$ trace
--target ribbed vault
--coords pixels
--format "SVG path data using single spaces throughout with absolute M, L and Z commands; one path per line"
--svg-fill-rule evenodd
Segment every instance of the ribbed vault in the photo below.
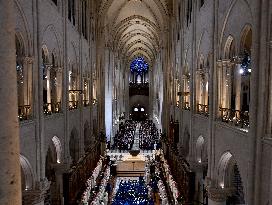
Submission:
M 145 58 L 147 62 L 152 63 L 154 60 L 162 42 L 162 36 L 167 28 L 168 11 L 167 0 L 103 0 L 100 6 L 99 12 L 100 16 L 104 18 L 104 25 L 107 29 L 108 33 L 108 42 L 115 50 L 129 61 L 136 57 L 141 56 Z

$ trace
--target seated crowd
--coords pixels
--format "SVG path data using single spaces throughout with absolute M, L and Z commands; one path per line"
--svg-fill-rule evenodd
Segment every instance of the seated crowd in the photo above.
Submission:
M 137 123 L 128 119 L 125 123 L 126 124 L 121 124 L 119 127 L 119 129 L 113 139 L 114 142 L 112 148 L 115 149 L 124 150 L 128 150 L 132 149 L 133 144 L 134 140 L 134 136 Z
M 114 199 L 113 200 L 112 205 L 154 205 L 154 203 L 153 199 L 149 196 L 147 186 L 146 188 L 144 180 L 138 180 L 140 181 L 134 180 L 130 180 L 126 181 L 121 181 L 119 185 L 119 188 Z
M 155 125 L 151 120 L 147 120 L 142 122 L 141 125 L 139 132 L 140 146 L 139 144 L 140 149 L 149 150 L 155 149 L 154 148 L 154 144 L 158 144 L 159 140 L 159 134 L 158 130 Z

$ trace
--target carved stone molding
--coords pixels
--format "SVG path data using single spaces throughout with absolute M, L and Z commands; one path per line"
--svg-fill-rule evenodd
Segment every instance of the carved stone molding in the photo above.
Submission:
M 208 187 L 208 198 L 212 200 L 213 201 L 218 202 L 222 202 L 226 201 L 227 197 L 232 195 L 234 190 L 233 188 L 224 188 L 212 187 Z
M 23 191 L 23 200 L 25 204 L 29 205 L 33 205 L 41 202 L 44 201 L 46 195 L 48 190 L 49 190 L 51 182 L 50 182 L 45 178 L 44 180 L 37 183 L 36 185 L 36 189 L 32 190 L 27 190 Z

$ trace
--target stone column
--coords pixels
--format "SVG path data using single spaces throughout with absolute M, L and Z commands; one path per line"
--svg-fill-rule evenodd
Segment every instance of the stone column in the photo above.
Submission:
M 29 57 L 25 57 L 23 60 L 23 77 L 24 75 L 23 82 L 23 105 L 29 105 L 29 95 L 28 90 L 29 92 L 28 87 L 29 83 L 28 81 L 30 80 L 28 76 L 29 73 L 31 73 L 31 70 L 29 70 L 29 59 L 30 61 Z
M 63 194 L 63 174 L 67 172 L 68 172 L 69 168 L 69 164 L 65 164 L 61 163 L 62 164 L 55 164 L 54 167 L 56 176 L 57 186 L 58 187 L 60 187 L 59 194 L 61 198 L 61 205 L 64 205 Z
M 13 10 L 13 1 L 0 0 L 0 5 L 0 45 L 1 43 L 0 52 L 0 94 L 1 98 L 0 103 L 0 161 L 1 164 L 0 169 L 0 204 L 11 205 L 21 205 L 21 182 L 20 173 L 19 150 L 19 132 L 18 123 L 17 84 L 16 66 L 15 45 L 15 25 L 14 21 L 15 17 Z
M 230 61 L 227 61 L 226 68 L 226 104 L 227 108 L 231 108 L 231 99 L 232 85 L 231 72 L 232 68 L 233 70 L 232 65 Z
M 237 64 L 235 67 L 234 73 L 235 87 L 235 109 L 237 110 L 241 110 L 241 74 L 238 72 L 240 72 L 241 64 Z
M 13 5 L 13 1 L 0 1 L 0 41 L 1 45 L 0 52 L 0 94 L 1 98 L 0 105 L 0 151 L 0 161 L 1 165 L 0 170 L 0 204 L 12 205 L 15 204 L 21 204 L 21 184 L 20 173 L 19 150 L 19 134 L 17 112 L 18 112 L 17 95 L 17 78 L 16 71 L 15 42 L 14 18 Z
M 52 67 L 51 65 L 47 65 L 46 68 L 46 77 L 47 77 L 46 81 L 47 97 L 47 103 L 51 103 L 51 88 L 50 81 L 51 75 L 50 77 L 50 72 L 52 68 Z M 51 106 L 48 106 L 49 111 L 51 111 Z
M 218 94 L 218 106 L 222 107 L 223 105 L 223 100 L 222 95 L 223 97 L 222 84 L 222 80 L 223 82 L 222 75 L 222 63 L 223 62 L 219 61 L 218 60 L 216 69 L 217 71 L 218 87 L 218 93 L 214 93 L 217 94 Z M 215 86 L 217 86 L 216 84 Z
M 269 89 L 268 102 L 268 116 L 267 129 L 267 133 L 270 134 L 272 133 L 272 76 L 270 76 L 268 83 L 269 81 L 269 87 L 268 91 Z M 268 63 L 272 64 L 272 39 L 269 44 L 270 56 L 270 62 Z M 269 70 L 271 73 L 272 69 L 270 65 L 270 70 Z
M 228 88 L 227 90 L 228 87 L 226 86 L 227 84 L 226 82 L 227 78 L 226 74 L 227 72 L 227 68 L 228 70 L 226 62 L 223 62 L 222 69 L 221 78 L 222 82 L 221 87 L 222 85 L 222 94 L 221 92 L 222 98 L 222 106 L 223 108 L 227 108 L 227 92 Z
M 63 81 L 63 70 L 60 66 L 59 68 L 57 68 L 56 76 L 57 80 L 57 86 L 56 90 L 57 94 L 56 93 L 57 97 L 57 102 L 61 102 L 62 101 Z
M 195 91 L 194 89 L 195 95 L 195 102 L 196 108 L 195 106 L 196 111 L 198 107 L 197 105 L 202 103 L 200 102 L 201 98 L 201 93 L 200 78 L 200 72 L 201 71 L 197 70 L 195 76 L 195 83 L 194 81 L 195 85 Z
M 203 172 L 205 168 L 206 166 L 207 168 L 207 164 L 193 161 L 194 162 L 190 162 L 190 166 L 193 172 L 195 172 L 195 184 L 197 196 L 198 197 L 197 200 L 202 203 L 204 203 L 203 194 L 203 185 L 204 187 L 203 180 Z

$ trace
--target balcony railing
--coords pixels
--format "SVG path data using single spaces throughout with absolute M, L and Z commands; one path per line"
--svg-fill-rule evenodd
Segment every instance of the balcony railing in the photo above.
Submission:
M 209 109 L 208 105 L 201 104 L 197 104 L 197 113 L 203 115 L 208 116 L 209 114 Z
M 248 111 L 232 110 L 234 109 L 224 108 L 219 108 L 220 114 L 220 118 L 222 121 L 223 122 L 230 123 L 236 126 L 240 126 L 241 128 L 245 127 L 249 127 L 249 113 Z
M 31 106 L 29 105 L 24 105 L 22 106 L 18 106 L 18 119 L 21 121 L 25 120 L 29 120 L 31 117 Z
M 79 108 L 79 101 L 69 101 L 69 110 L 74 110 Z
M 57 102 L 55 103 L 45 103 L 43 107 L 44 111 L 45 116 L 46 115 L 50 115 L 54 113 L 60 113 L 61 111 L 61 102 Z

